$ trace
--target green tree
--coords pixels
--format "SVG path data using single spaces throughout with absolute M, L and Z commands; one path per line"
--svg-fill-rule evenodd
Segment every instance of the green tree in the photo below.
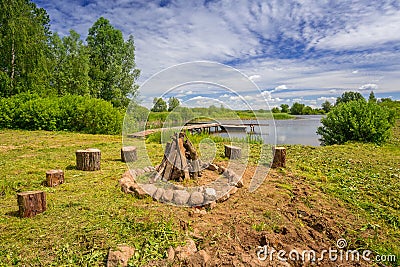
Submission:
M 135 48 L 132 35 L 125 43 L 121 31 L 114 28 L 107 19 L 100 17 L 89 30 L 87 41 L 89 50 L 90 66 L 89 74 L 91 81 L 92 95 L 112 102 L 114 106 L 126 106 L 130 101 L 128 97 L 135 97 L 137 92 L 138 87 L 135 82 L 141 72 L 136 68 L 135 59 Z
M 161 98 L 154 98 L 153 101 L 153 109 L 152 107 L 151 111 L 156 112 L 162 112 L 167 111 L 167 103 Z
M 304 104 L 301 104 L 297 102 L 295 102 L 290 109 L 290 113 L 294 115 L 301 115 L 305 106 Z
M 390 98 L 381 98 L 380 101 L 381 103 L 386 102 L 395 102 Z
M 373 91 L 371 91 L 369 96 L 368 101 L 369 102 L 377 103 L 377 100 Z
M 303 107 L 301 114 L 304 115 L 310 115 L 314 114 L 314 110 L 309 106 L 304 106 L 306 107 Z
M 281 108 L 281 112 L 284 113 L 289 113 L 289 105 L 285 104 L 281 104 L 280 106 Z
M 170 97 L 168 101 L 168 111 L 172 111 L 181 104 L 180 103 L 180 102 L 178 98 L 174 97 Z
M 322 108 L 326 114 L 327 113 L 331 110 L 332 106 L 333 107 L 331 103 L 329 101 L 325 101 L 322 105 Z
M 271 112 L 272 110 L 272 113 L 280 113 L 280 109 L 277 107 L 273 107 L 275 108 L 272 108 Z
M 336 101 L 335 105 L 339 105 L 341 103 L 346 103 L 352 101 L 360 100 L 364 100 L 365 102 L 365 98 L 361 95 L 362 94 L 358 92 L 346 91 L 348 92 L 344 92 L 341 96 L 336 99 Z
M 334 107 L 327 115 L 326 117 L 321 119 L 322 126 L 317 129 L 317 133 L 321 136 L 321 141 L 323 145 L 342 144 L 348 141 L 373 142 L 374 143 L 380 144 L 386 141 L 390 137 L 391 128 L 394 124 L 394 111 L 380 106 L 376 103 L 368 102 L 363 99 L 346 102 Z
M 50 37 L 49 22 L 49 18 L 45 10 L 41 8 L 37 8 L 36 5 L 28 0 L 0 0 L 0 92 L 0 96 L 9 96 L 28 90 L 40 92 L 42 94 L 49 93 L 46 91 L 48 83 L 48 42 Z
M 89 86 L 89 57 L 86 48 L 80 38 L 79 34 L 72 30 L 71 30 L 69 36 L 65 36 L 61 40 L 58 34 L 54 34 L 51 39 L 52 55 L 52 69 L 51 84 L 55 89 L 59 95 L 71 94 L 84 95 L 90 95 Z

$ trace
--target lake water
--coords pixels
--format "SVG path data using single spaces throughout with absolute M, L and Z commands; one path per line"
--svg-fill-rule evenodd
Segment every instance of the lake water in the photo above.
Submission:
M 321 125 L 320 121 L 323 115 L 301 115 L 291 120 L 260 120 L 258 124 L 266 124 L 269 126 L 255 126 L 255 136 L 261 137 L 265 143 L 273 144 L 276 137 L 276 144 L 298 144 L 316 146 L 320 145 L 319 137 L 316 133 L 317 128 Z M 242 138 L 246 136 L 246 133 L 242 132 L 232 132 L 226 133 L 219 133 L 221 136 L 228 137 L 228 136 Z M 222 121 L 221 124 L 240 124 L 242 121 Z M 256 121 L 243 121 L 243 123 L 253 123 Z M 273 124 L 275 124 L 276 133 L 274 130 Z M 247 131 L 250 132 L 250 127 L 247 127 Z

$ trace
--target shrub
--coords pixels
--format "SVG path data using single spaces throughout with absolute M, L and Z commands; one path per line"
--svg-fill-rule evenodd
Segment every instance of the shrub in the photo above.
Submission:
M 74 95 L 69 95 L 62 97 L 53 97 L 41 98 L 34 94 L 24 93 L 10 98 L 0 99 L 0 128 L 35 130 L 62 130 L 82 132 L 96 134 L 121 134 L 123 115 L 119 109 L 113 107 L 112 104 L 104 100 Z
M 380 144 L 384 142 L 389 138 L 391 128 L 394 124 L 394 112 L 388 109 L 371 102 L 367 102 L 363 99 L 342 103 L 335 107 L 328 113 L 326 117 L 321 120 L 322 126 L 317 129 L 317 134 L 321 135 L 321 141 L 323 145 L 342 144 L 348 141 L 373 142 L 373 143 Z
M 58 102 L 48 98 L 40 99 L 42 98 L 36 98 L 31 100 L 26 101 L 15 107 L 14 111 L 15 113 L 14 122 L 18 128 L 24 129 L 41 130 L 57 130 L 57 121 L 60 114 L 58 106 Z

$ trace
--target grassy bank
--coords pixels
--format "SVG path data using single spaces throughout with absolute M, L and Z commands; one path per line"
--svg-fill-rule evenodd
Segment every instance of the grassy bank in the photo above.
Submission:
M 400 164 L 400 119 L 395 126 L 391 140 L 386 145 L 378 146 L 373 144 L 351 143 L 343 145 L 320 147 L 288 146 L 288 171 L 292 171 L 306 178 L 313 186 L 317 187 L 323 192 L 343 201 L 352 212 L 358 216 L 368 221 L 361 229 L 349 229 L 345 233 L 349 240 L 353 240 L 353 246 L 363 248 L 369 248 L 381 254 L 393 253 L 397 255 L 397 267 L 400 263 Z
M 292 119 L 295 117 L 287 113 L 276 113 L 253 111 L 228 111 L 224 113 L 222 112 L 213 112 L 212 110 L 208 113 L 206 109 L 196 113 L 196 109 L 192 109 L 194 110 L 189 117 L 190 118 L 195 117 L 201 115 L 206 115 L 212 118 L 220 120 L 227 119 L 255 120 L 256 119 L 260 120 L 261 119 L 270 119 L 274 118 L 276 120 Z M 151 112 L 149 114 L 148 121 L 149 123 L 165 121 L 171 113 L 169 112 Z
M 136 247 L 137 251 L 131 265 L 137 266 L 152 259 L 164 258 L 166 248 L 180 244 L 186 236 L 179 226 L 180 220 L 191 221 L 195 220 L 187 214 L 190 209 L 162 205 L 149 199 L 140 200 L 130 195 L 122 193 L 117 185 L 118 180 L 127 168 L 120 160 L 121 137 L 117 136 L 80 134 L 59 132 L 0 130 L 0 203 L 0 231 L 2 235 L 0 242 L 0 266 L 22 265 L 43 266 L 104 266 L 108 248 L 124 243 Z M 337 221 L 345 230 L 343 234 L 353 248 L 367 248 L 383 254 L 396 254 L 399 262 L 400 254 L 400 198 L 399 168 L 400 156 L 400 123 L 399 120 L 390 143 L 380 146 L 359 143 L 325 147 L 288 146 L 287 157 L 287 169 L 278 170 L 279 179 L 275 182 L 265 182 L 258 192 L 250 196 L 260 202 L 265 202 L 264 194 L 272 183 L 289 198 L 293 195 L 290 177 L 294 177 L 305 186 L 337 200 L 354 216 L 363 220 L 363 225 L 355 227 L 342 220 Z M 17 217 L 16 193 L 29 190 L 46 190 L 49 210 L 31 219 L 21 219 Z M 236 217 L 249 222 L 249 231 L 264 229 L 273 233 L 279 225 L 269 228 L 255 222 L 255 217 L 269 220 L 270 214 L 285 218 L 276 210 L 253 210 L 229 209 L 238 203 L 246 203 L 246 198 L 228 201 L 218 207 L 226 206 L 230 215 L 233 210 Z M 97 172 L 84 172 L 75 170 L 75 151 L 80 148 L 96 147 L 102 150 L 102 170 Z M 47 169 L 64 168 L 66 183 L 53 189 L 42 186 Z M 213 245 L 218 247 L 216 236 L 221 236 L 220 240 L 227 239 L 231 231 L 215 230 L 209 234 Z M 310 195 L 301 200 L 312 210 L 319 199 L 310 199 L 315 195 Z M 163 155 L 159 144 L 148 145 L 151 154 Z M 220 230 L 219 224 L 211 219 L 207 223 Z M 219 215 L 218 208 L 216 213 L 211 212 L 210 217 Z M 256 148 L 260 144 L 251 144 Z M 217 160 L 225 160 L 219 156 Z M 198 224 L 204 223 L 202 218 Z

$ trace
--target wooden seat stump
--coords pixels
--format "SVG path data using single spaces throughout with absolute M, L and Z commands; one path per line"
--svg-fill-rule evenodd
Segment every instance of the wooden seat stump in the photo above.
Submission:
M 53 187 L 64 183 L 64 174 L 63 170 L 50 170 L 46 171 L 46 183 L 48 187 Z
M 135 146 L 126 146 L 122 148 L 121 149 L 121 158 L 122 162 L 133 162 L 137 160 L 137 150 Z
M 76 153 L 76 166 L 78 170 L 89 171 L 93 171 L 100 170 L 101 152 L 99 149 L 91 148 L 83 150 L 77 150 Z
M 277 168 L 281 167 L 285 168 L 286 166 L 286 148 L 284 147 L 274 147 L 273 150 L 274 156 L 273 161 L 271 167 L 273 168 Z
M 241 148 L 239 147 L 229 145 L 225 145 L 225 157 L 228 157 L 230 159 L 239 159 L 241 156 Z
M 17 200 L 19 208 L 19 216 L 23 218 L 27 217 L 31 217 L 35 216 L 35 215 L 43 212 L 47 209 L 46 196 L 45 192 L 41 191 L 25 191 L 27 192 L 22 192 L 17 194 Z

